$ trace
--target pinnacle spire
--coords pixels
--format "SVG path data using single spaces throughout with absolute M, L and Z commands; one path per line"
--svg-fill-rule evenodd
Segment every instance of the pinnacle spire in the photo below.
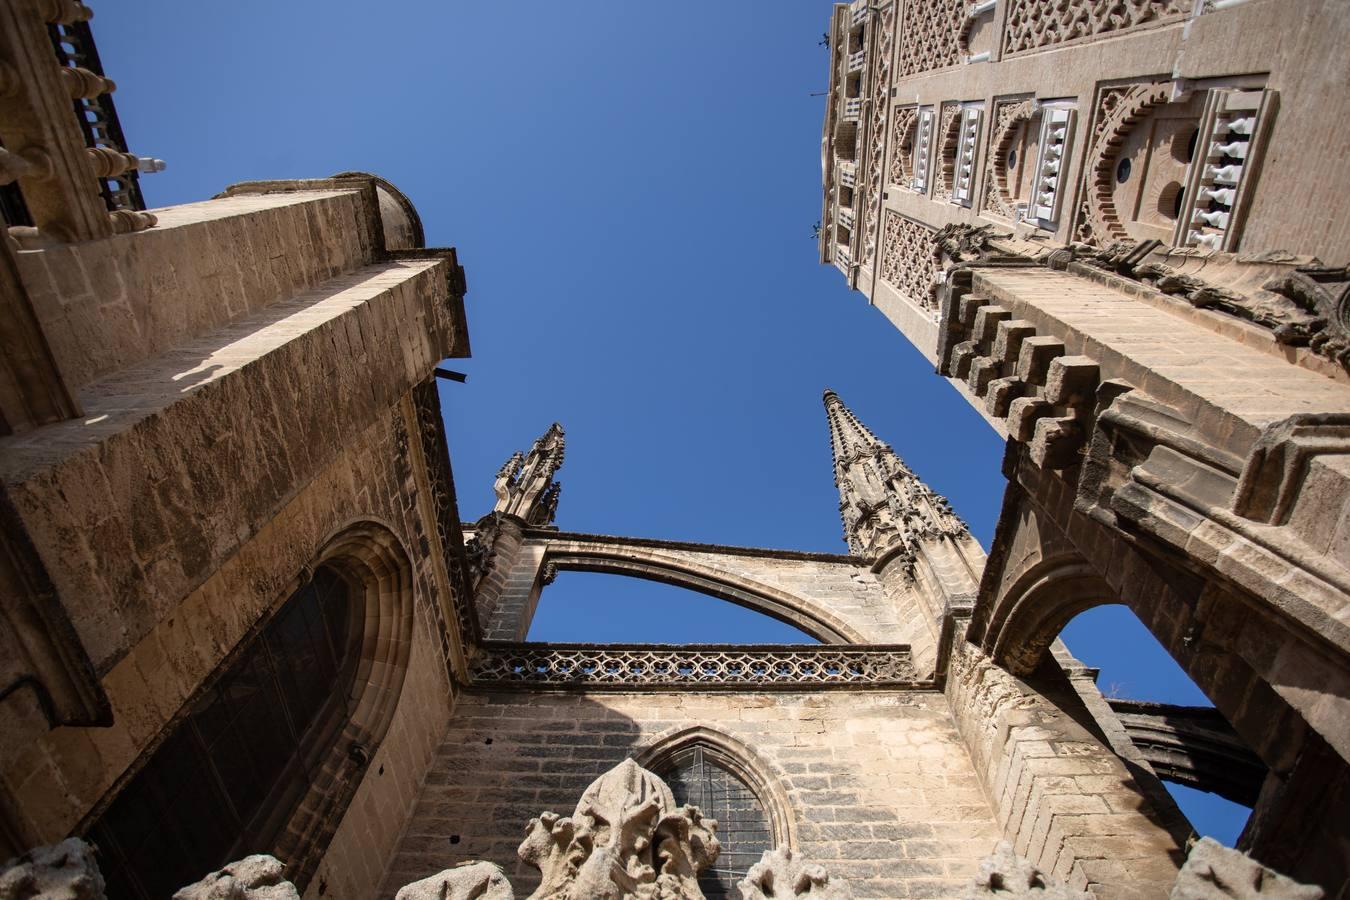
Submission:
M 964 523 L 953 514 L 946 500 L 928 487 L 904 464 L 891 448 L 868 429 L 831 389 L 822 395 L 830 431 L 835 483 L 840 493 L 840 512 L 844 527 L 844 538 L 854 554 L 875 557 L 897 552 L 914 557 L 920 537 L 961 536 L 967 533 Z
M 493 511 L 520 517 L 529 525 L 540 526 L 551 524 L 555 518 L 561 485 L 552 478 L 563 463 L 565 448 L 565 433 L 560 423 L 554 422 L 543 435 L 534 442 L 528 454 L 514 453 L 499 472 L 494 483 L 494 491 L 498 499 Z

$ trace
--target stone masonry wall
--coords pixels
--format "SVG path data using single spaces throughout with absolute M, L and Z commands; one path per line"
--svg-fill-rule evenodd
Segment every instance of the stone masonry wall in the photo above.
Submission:
M 392 897 L 398 887 L 470 858 L 502 864 L 522 897 L 537 883 L 537 874 L 518 862 L 515 853 L 529 819 L 546 810 L 569 815 L 584 787 L 610 767 L 685 728 L 702 725 L 752 748 L 759 760 L 751 765 L 785 792 L 802 852 L 852 884 L 857 898 L 944 898 L 956 895 L 999 839 L 999 831 L 942 696 L 934 692 L 690 693 L 553 693 L 523 692 L 468 692 L 461 697 L 398 852 L 392 862 L 379 896 Z
M 391 727 L 370 765 L 319 873 L 328 888 L 323 896 L 363 900 L 370 897 L 421 784 L 428 761 L 443 732 L 452 707 L 450 686 L 435 609 L 436 576 L 428 553 L 438 545 L 409 460 L 408 445 L 416 437 L 412 403 L 406 397 L 362 432 L 347 436 L 344 449 L 206 580 L 165 609 L 163 617 L 101 678 L 115 714 L 111 728 L 49 728 L 23 692 L 6 700 L 6 728 L 0 738 L 0 800 L 25 846 L 52 843 L 81 828 L 171 724 L 194 692 L 249 631 L 285 600 L 298 575 L 332 535 L 363 519 L 380 523 L 394 532 L 412 564 L 415 625 L 411 661 Z
M 903 643 L 912 630 L 898 617 L 896 603 L 862 559 L 840 555 L 801 553 L 603 536 L 532 531 L 514 555 L 492 609 L 483 609 L 485 637 L 498 640 L 523 640 L 539 600 L 539 570 L 550 561 L 561 570 L 595 571 L 649 578 L 718 595 L 786 621 L 826 640 L 860 643 Z
M 158 225 L 144 232 L 15 253 L 21 276 L 69 386 L 74 390 L 109 372 L 140 361 L 196 335 L 317 286 L 325 280 L 352 271 L 374 259 L 376 242 L 361 194 L 355 190 L 237 196 L 157 209 Z

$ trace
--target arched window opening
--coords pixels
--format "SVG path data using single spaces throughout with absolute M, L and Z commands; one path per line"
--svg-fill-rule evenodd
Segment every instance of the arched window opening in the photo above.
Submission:
M 1097 684 L 1139 751 L 1148 759 L 1178 806 L 1199 834 L 1213 837 L 1230 847 L 1235 845 L 1249 817 L 1265 768 L 1240 740 L 1201 691 L 1128 607 L 1116 604 L 1098 606 L 1079 614 L 1066 625 L 1060 637 L 1077 659 L 1099 671 Z
M 714 643 L 737 644 L 817 644 L 821 641 L 799 629 L 764 613 L 694 590 L 619 574 L 562 570 L 554 582 L 543 590 L 527 635 L 528 641 L 594 643 L 652 643 L 675 644 Z
M 279 610 L 188 709 L 172 732 L 87 832 L 99 850 L 109 898 L 117 900 L 160 900 L 227 862 L 255 852 L 270 852 L 310 788 L 323 774 L 323 765 L 348 718 L 365 614 L 363 593 L 334 569 L 323 565 Z
M 669 785 L 677 803 L 697 806 L 705 815 L 716 819 L 721 851 L 716 862 L 699 877 L 700 888 L 709 900 L 739 897 L 738 883 L 765 852 L 773 848 L 774 839 L 768 815 L 759 797 L 737 776 L 714 760 L 702 745 L 696 744 L 673 754 L 658 773 Z

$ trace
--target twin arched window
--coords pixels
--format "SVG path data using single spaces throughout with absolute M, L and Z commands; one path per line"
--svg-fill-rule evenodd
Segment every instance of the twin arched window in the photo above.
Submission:
M 111 900 L 160 900 L 230 861 L 255 852 L 271 852 L 324 766 L 350 715 L 348 707 L 357 666 L 364 613 L 363 593 L 331 567 L 324 566 L 287 601 L 218 678 L 188 709 L 167 738 L 87 833 L 98 849 Z

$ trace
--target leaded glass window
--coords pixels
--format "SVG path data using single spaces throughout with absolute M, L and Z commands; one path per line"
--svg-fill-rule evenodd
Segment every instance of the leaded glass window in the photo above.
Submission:
M 339 573 L 321 567 L 310 581 L 291 596 L 261 632 L 194 703 L 170 735 L 89 830 L 88 836 L 97 846 L 110 900 L 160 900 L 235 858 L 269 850 L 317 775 L 324 752 L 331 746 L 336 726 L 347 719 L 347 699 L 355 670 L 354 593 Z
M 691 804 L 699 807 L 703 814 L 718 820 L 717 836 L 721 849 L 718 859 L 699 879 L 700 887 L 707 898 L 739 898 L 740 894 L 736 886 L 753 864 L 759 861 L 765 851 L 772 849 L 773 839 L 768 817 L 760 800 L 752 790 L 735 775 L 712 759 L 701 746 L 695 745 L 674 755 L 660 774 L 670 787 L 678 804 Z

